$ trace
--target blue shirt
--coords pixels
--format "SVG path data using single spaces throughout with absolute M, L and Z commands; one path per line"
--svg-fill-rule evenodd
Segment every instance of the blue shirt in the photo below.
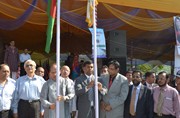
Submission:
M 16 113 L 17 113 L 17 111 L 18 103 L 20 99 L 27 100 L 36 100 L 40 99 L 40 95 L 42 87 L 45 82 L 45 80 L 41 77 L 36 75 L 35 74 L 33 78 L 31 78 L 26 75 L 24 76 L 23 76 L 19 78 L 18 79 L 16 82 L 15 97 L 14 95 L 13 107 L 12 105 L 13 109 L 13 112 Z
M 0 111 L 5 110 L 10 110 L 13 97 L 15 89 L 15 85 L 16 81 L 10 78 L 7 78 L 7 81 L 4 86 L 1 86 L 0 84 Z
M 20 54 L 19 58 L 21 63 L 23 63 L 27 60 L 32 58 L 31 57 L 27 52 L 27 54 L 23 53 L 21 54 Z

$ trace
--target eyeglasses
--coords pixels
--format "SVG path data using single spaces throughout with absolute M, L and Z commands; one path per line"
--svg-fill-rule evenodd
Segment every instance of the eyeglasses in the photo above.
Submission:
M 158 80 L 166 80 L 166 78 L 158 78 Z
M 33 67 L 33 65 L 31 64 L 27 65 L 25 66 L 27 67 Z
M 140 78 L 140 76 L 131 76 L 134 78 Z

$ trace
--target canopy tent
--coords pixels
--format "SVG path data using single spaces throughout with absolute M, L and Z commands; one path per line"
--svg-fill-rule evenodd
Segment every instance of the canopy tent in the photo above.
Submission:
M 127 30 L 127 41 L 128 57 L 145 59 L 146 60 L 154 59 L 167 60 L 173 60 L 174 56 L 173 57 L 174 52 L 175 38 L 173 27 L 173 16 L 178 15 L 180 12 L 179 7 L 171 7 L 173 6 L 180 5 L 180 0 L 174 0 L 173 2 L 165 1 L 161 2 L 161 0 L 145 0 L 133 2 L 130 0 L 126 0 L 126 2 L 119 1 L 115 0 L 108 1 L 104 0 L 99 0 L 99 4 L 97 8 L 98 17 L 97 22 L 99 28 L 103 28 L 106 32 L 106 37 L 108 37 L 108 31 L 115 30 Z M 0 39 L 7 43 L 11 40 L 15 40 L 17 48 L 22 49 L 27 48 L 39 52 L 44 52 L 45 43 L 46 35 L 47 21 L 47 17 L 46 12 L 47 4 L 46 0 L 0 0 Z M 61 46 L 61 52 L 69 52 L 89 54 L 91 53 L 91 35 L 85 22 L 86 8 L 87 1 L 67 0 L 62 1 L 61 16 L 61 37 L 62 41 Z M 55 40 L 53 40 L 52 46 L 52 52 L 55 51 Z M 167 9 L 166 5 L 170 6 Z M 55 33 L 54 36 L 55 39 Z

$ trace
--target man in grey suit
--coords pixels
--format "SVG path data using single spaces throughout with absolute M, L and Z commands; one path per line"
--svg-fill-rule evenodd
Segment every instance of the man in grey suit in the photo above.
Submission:
M 129 93 L 127 98 L 125 102 L 124 114 L 124 118 L 153 118 L 153 96 L 152 91 L 141 83 L 142 79 L 142 75 L 141 71 L 133 71 L 133 77 L 132 79 L 133 83 L 134 84 L 129 87 Z
M 76 79 L 75 84 L 75 92 L 77 96 L 78 100 L 77 106 L 78 108 L 78 118 L 95 118 L 95 110 L 94 108 L 95 104 L 94 97 L 95 99 L 94 83 L 94 79 L 95 79 L 93 75 L 93 65 L 92 61 L 87 61 L 83 63 L 83 70 L 84 74 L 83 74 Z M 101 94 L 106 94 L 107 90 L 108 89 L 103 88 L 101 83 L 99 81 L 98 84 L 98 89 Z
M 56 100 L 60 101 L 59 102 L 60 116 L 58 117 L 63 118 L 70 118 L 70 115 L 68 105 L 67 107 L 66 102 L 70 101 L 74 96 L 74 86 L 72 86 L 70 81 L 68 79 L 70 78 L 68 78 L 70 71 L 69 67 L 67 66 L 63 66 L 61 70 L 61 76 L 59 80 L 59 88 L 60 94 L 57 98 L 56 91 L 57 93 L 56 84 L 56 72 L 57 66 L 56 64 L 52 64 L 50 68 L 49 77 L 49 78 L 45 83 L 43 86 L 40 97 L 41 103 L 44 109 L 44 118 L 57 118 L 56 115 Z
M 124 108 L 124 103 L 128 94 L 129 87 L 128 86 L 128 81 L 126 77 L 120 74 L 119 73 L 120 65 L 118 61 L 114 60 L 113 60 L 109 62 L 108 66 L 108 70 L 109 74 L 105 75 L 103 79 L 104 81 L 105 86 L 109 89 L 108 90 L 107 94 L 102 97 L 101 103 L 100 118 L 123 118 Z

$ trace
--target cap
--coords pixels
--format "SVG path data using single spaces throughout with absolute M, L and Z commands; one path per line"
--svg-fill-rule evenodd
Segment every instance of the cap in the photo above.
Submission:
M 177 70 L 176 77 L 179 77 L 180 79 L 180 69 L 178 72 Z

